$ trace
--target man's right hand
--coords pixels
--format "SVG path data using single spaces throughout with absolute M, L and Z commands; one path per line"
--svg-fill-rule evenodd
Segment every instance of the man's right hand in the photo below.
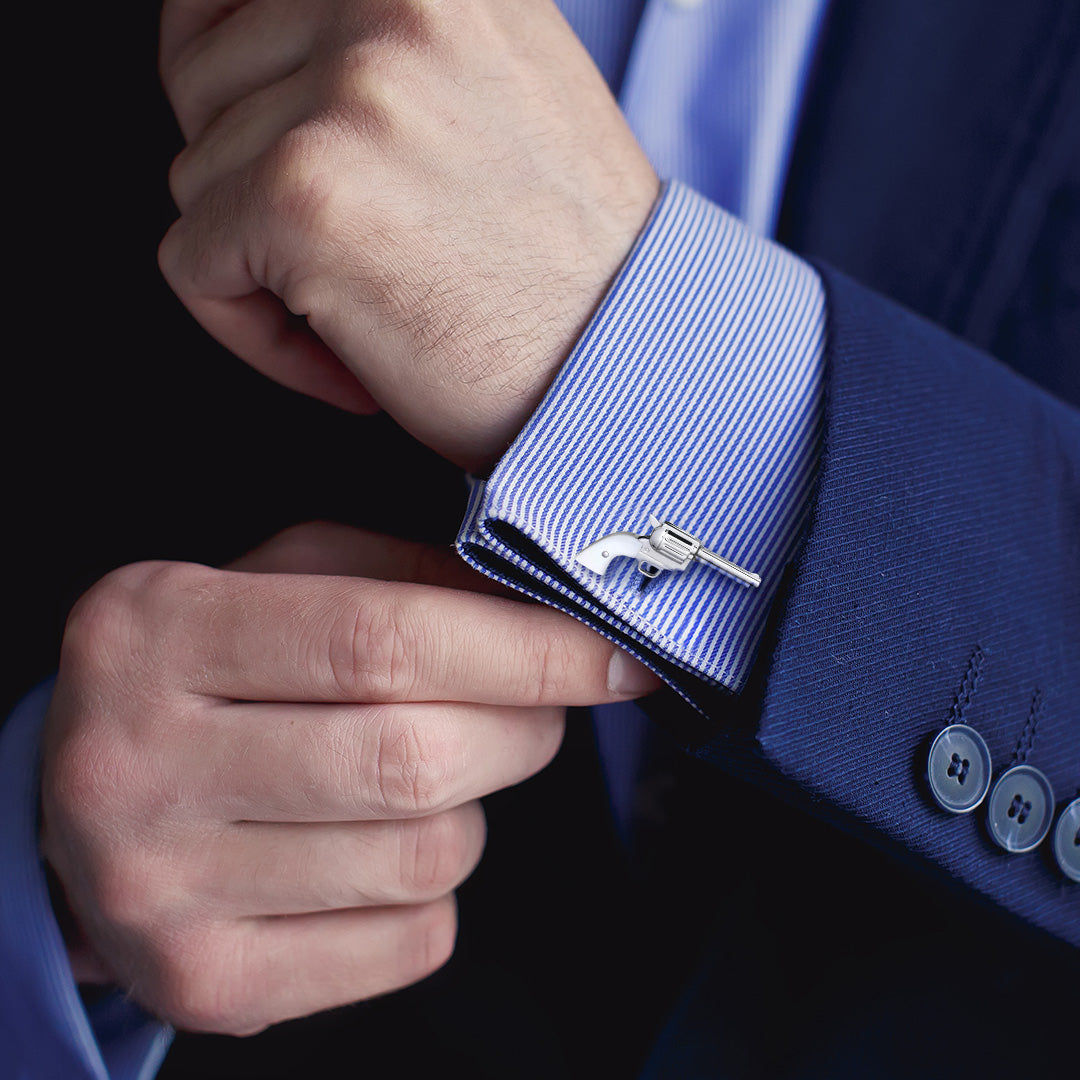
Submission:
M 86 594 L 70 616 L 44 742 L 42 847 L 103 972 L 155 1014 L 181 1028 L 237 1034 L 405 986 L 435 971 L 452 953 L 456 927 L 453 892 L 482 855 L 485 830 L 479 797 L 526 778 L 548 764 L 562 740 L 564 706 L 631 699 L 655 688 L 659 682 L 598 634 L 550 609 L 465 590 L 480 581 L 451 554 L 332 525 L 291 530 L 229 571 L 182 563 L 140 563 L 111 573 Z
M 166 90 L 188 144 L 171 168 L 170 185 L 181 215 L 161 244 L 160 266 L 177 296 L 210 333 L 244 360 L 289 386 L 363 413 L 377 404 L 420 441 L 472 472 L 493 466 L 531 416 L 603 298 L 649 217 L 661 184 L 588 53 L 551 0 L 273 0 L 167 0 L 161 18 L 161 70 Z

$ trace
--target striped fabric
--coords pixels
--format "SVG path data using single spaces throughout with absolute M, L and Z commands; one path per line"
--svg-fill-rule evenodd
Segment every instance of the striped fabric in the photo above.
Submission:
M 673 5 L 670 0 L 655 0 L 646 6 L 621 84 L 620 105 L 659 176 L 678 179 L 732 213 L 762 236 L 773 234 L 803 90 L 826 5 L 822 0 L 692 0 Z M 607 3 L 581 0 L 563 6 L 568 12 L 590 4 L 595 11 L 609 8 Z
M 626 117 L 660 175 L 672 176 L 646 230 L 600 310 L 531 421 L 485 483 L 476 481 L 458 548 L 475 566 L 592 624 L 650 664 L 689 699 L 699 680 L 738 691 L 748 676 L 784 566 L 795 551 L 816 463 L 821 416 L 824 303 L 820 282 L 808 266 L 763 239 L 773 226 L 803 87 L 826 4 L 823 0 L 711 0 L 674 4 L 668 0 L 560 0 L 560 7 L 618 95 Z M 573 554 L 609 531 L 645 532 L 651 512 L 688 530 L 714 550 L 763 576 L 762 588 L 751 591 L 703 565 L 661 574 L 644 592 L 633 560 L 616 560 L 602 579 L 581 567 Z M 615 750 L 640 739 L 641 729 L 619 710 L 610 724 L 600 708 L 596 717 L 607 766 Z
M 476 481 L 458 547 L 465 559 L 492 574 L 492 554 L 519 571 L 492 575 L 568 610 L 623 643 L 663 675 L 671 664 L 709 683 L 739 690 L 745 683 L 785 564 L 796 546 L 815 469 L 821 412 L 824 305 L 821 283 L 809 267 L 681 183 L 667 184 L 648 225 L 605 301 L 538 409 L 486 482 Z M 762 576 L 762 587 L 750 590 L 703 564 L 662 574 L 644 590 L 634 559 L 615 560 L 604 578 L 576 563 L 575 554 L 600 536 L 617 531 L 646 532 L 650 512 L 689 530 L 715 551 Z

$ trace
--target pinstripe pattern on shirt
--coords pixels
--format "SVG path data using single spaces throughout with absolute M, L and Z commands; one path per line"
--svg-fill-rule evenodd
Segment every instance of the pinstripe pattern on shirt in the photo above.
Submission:
M 796 546 L 816 461 L 821 408 L 824 299 L 818 276 L 805 263 L 753 233 L 729 214 L 676 181 L 666 186 L 651 219 L 615 284 L 541 405 L 485 483 L 478 480 L 458 545 L 465 558 L 474 543 L 511 561 L 564 595 L 585 601 L 598 627 L 616 627 L 642 644 L 642 656 L 656 655 L 735 691 L 745 684 L 785 564 Z M 644 592 L 634 560 L 618 560 L 603 578 L 576 563 L 575 553 L 607 532 L 646 530 L 651 511 L 687 529 L 714 550 L 763 576 L 761 589 L 751 590 L 699 563 L 682 572 L 665 572 Z M 490 522 L 505 522 L 539 545 L 579 587 L 573 592 L 499 539 Z

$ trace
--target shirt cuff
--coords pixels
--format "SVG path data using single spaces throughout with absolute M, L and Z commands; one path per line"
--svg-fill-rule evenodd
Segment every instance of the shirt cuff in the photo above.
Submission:
M 815 270 L 783 248 L 754 234 L 728 213 L 676 181 L 666 184 L 647 226 L 600 308 L 537 410 L 486 480 L 475 479 L 457 550 L 482 572 L 571 613 L 629 649 L 694 704 L 702 685 L 739 692 L 748 678 L 781 577 L 798 544 L 818 457 L 822 419 L 825 294 Z M 574 556 L 598 538 L 615 532 L 648 533 L 650 513 L 673 523 L 725 558 L 761 576 L 761 587 L 752 588 L 695 559 L 683 570 L 664 571 L 645 586 L 635 558 L 613 559 L 604 576 L 588 570 Z
M 41 729 L 52 694 L 52 679 L 22 700 L 0 732 L 0 915 L 0 1029 L 7 1029 L 12 1065 L 14 1077 L 110 1080 L 146 1080 L 157 1072 L 171 1042 L 172 1030 L 151 1018 L 118 991 L 97 1001 L 87 1013 L 70 968 L 66 948 L 51 906 L 44 869 L 38 847 L 39 750 Z

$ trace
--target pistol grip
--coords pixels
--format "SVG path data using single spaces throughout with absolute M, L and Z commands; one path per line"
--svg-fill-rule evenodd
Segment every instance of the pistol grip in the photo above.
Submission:
M 633 533 L 619 532 L 601 538 L 585 548 L 575 556 L 576 560 L 597 574 L 604 575 L 612 559 L 619 556 L 636 557 L 639 553 L 641 546 L 640 538 Z

